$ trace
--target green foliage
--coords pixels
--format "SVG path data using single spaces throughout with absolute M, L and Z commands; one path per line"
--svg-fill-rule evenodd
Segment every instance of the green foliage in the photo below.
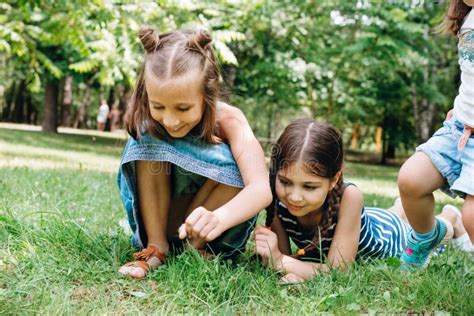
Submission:
M 387 146 L 409 148 L 426 136 L 421 135 L 417 124 L 424 118 L 433 130 L 451 106 L 457 87 L 456 76 L 457 70 L 455 39 L 443 37 L 433 31 L 443 15 L 444 6 L 426 1 L 363 1 L 351 2 L 339 0 L 286 1 L 245 1 L 241 0 L 199 1 L 119 2 L 107 0 L 93 1 L 39 1 L 0 3 L 0 51 L 8 60 L 8 68 L 12 75 L 2 72 L 3 85 L 6 89 L 15 81 L 26 79 L 28 88 L 33 93 L 43 92 L 47 79 L 73 76 L 76 83 L 83 83 L 102 93 L 108 88 L 120 86 L 133 87 L 143 55 L 137 32 L 141 25 L 150 25 L 162 32 L 180 28 L 205 28 L 213 34 L 213 44 L 224 69 L 229 70 L 224 76 L 232 89 L 231 101 L 243 109 L 257 134 L 262 137 L 274 138 L 287 122 L 298 116 L 310 116 L 331 122 L 342 129 L 354 124 L 375 128 L 380 125 L 384 128 Z

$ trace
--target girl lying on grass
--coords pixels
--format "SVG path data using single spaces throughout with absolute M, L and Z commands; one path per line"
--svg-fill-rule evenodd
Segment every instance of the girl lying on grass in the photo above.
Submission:
M 233 258 L 243 251 L 247 240 L 254 227 L 256 214 L 271 202 L 271 195 L 263 150 L 254 135 L 243 113 L 238 109 L 219 100 L 221 78 L 210 35 L 203 31 L 180 31 L 158 34 L 151 28 L 142 28 L 138 34 L 146 52 L 144 64 L 138 79 L 127 116 L 126 127 L 131 136 L 123 153 L 118 179 L 121 195 L 133 233 L 133 245 L 142 250 L 134 255 L 136 260 L 121 267 L 119 272 L 134 278 L 142 278 L 152 269 L 165 263 L 170 248 L 182 250 L 184 240 L 198 250 L 221 254 L 225 258 Z
M 266 263 L 284 275 L 282 282 L 298 282 L 310 278 L 319 273 L 328 271 L 330 267 L 345 267 L 359 257 L 372 258 L 400 257 L 406 245 L 406 237 L 410 228 L 399 201 L 389 210 L 364 207 L 362 192 L 354 185 L 343 180 L 342 170 L 344 158 L 341 135 L 332 126 L 307 119 L 301 119 L 290 124 L 282 134 L 273 150 L 270 169 L 270 183 L 275 198 L 267 210 L 266 227 L 256 226 L 256 251 Z M 459 213 L 447 206 L 439 217 L 449 229 L 449 236 L 456 235 L 465 233 Z M 300 248 L 296 254 L 291 254 L 289 238 Z

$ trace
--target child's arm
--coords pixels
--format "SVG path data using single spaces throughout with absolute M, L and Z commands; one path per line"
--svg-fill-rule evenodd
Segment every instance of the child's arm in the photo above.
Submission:
M 327 258 L 328 264 L 334 267 L 341 267 L 353 263 L 357 255 L 359 241 L 360 237 L 361 213 L 363 206 L 363 196 L 361 191 L 354 185 L 350 185 L 345 189 L 339 212 L 339 217 L 335 232 Z
M 278 247 L 282 254 L 286 255 L 290 255 L 291 254 L 289 238 L 280 220 L 277 215 L 275 215 L 271 226 L 272 231 L 277 235 L 278 245 Z
M 254 135 L 243 113 L 238 109 L 228 105 L 224 105 L 219 114 L 218 120 L 220 128 L 225 138 L 229 142 L 234 158 L 236 161 L 243 179 L 244 187 L 234 198 L 222 206 L 211 212 L 203 207 L 198 207 L 189 215 L 180 231 L 180 238 L 187 236 L 198 235 L 210 241 L 216 238 L 226 230 L 239 224 L 249 219 L 271 203 L 272 195 L 270 188 L 264 153 L 258 141 Z M 206 232 L 201 228 L 206 225 Z
M 360 220 L 363 203 L 362 193 L 354 186 L 349 186 L 344 193 L 339 212 L 339 218 L 329 252 L 326 264 L 321 264 L 301 261 L 286 255 L 282 254 L 276 246 L 277 237 L 273 232 L 260 229 L 256 231 L 257 252 L 264 257 L 270 258 L 275 269 L 285 274 L 293 273 L 304 279 L 308 279 L 321 272 L 328 272 L 330 267 L 338 267 L 343 268 L 347 265 L 353 262 L 357 254 L 360 231 Z
M 216 214 L 221 220 L 225 230 L 238 224 L 254 216 L 262 209 L 269 205 L 272 199 L 272 194 L 270 188 L 264 153 L 262 148 L 253 133 L 244 114 L 237 108 L 229 106 L 222 107 L 222 116 L 220 119 L 220 127 L 229 143 L 234 157 L 236 161 L 243 179 L 244 187 L 242 191 L 230 201 L 215 211 Z

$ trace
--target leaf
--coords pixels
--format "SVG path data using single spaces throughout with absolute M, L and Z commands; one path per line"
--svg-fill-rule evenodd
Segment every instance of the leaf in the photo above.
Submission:
M 223 63 L 228 64 L 238 65 L 238 62 L 235 56 L 228 46 L 224 43 L 222 41 L 216 40 L 214 43 L 217 53 Z
M 6 51 L 8 55 L 9 54 L 11 53 L 11 49 L 9 44 L 6 40 L 2 39 L 0 39 L 0 51 Z
M 88 59 L 90 60 L 85 60 L 75 63 L 69 65 L 69 69 L 71 69 L 79 73 L 86 73 L 90 72 L 96 68 L 98 67 L 99 61 L 97 60 L 92 60 Z
M 62 77 L 63 75 L 62 71 L 57 67 L 54 64 L 47 56 L 42 53 L 38 51 L 36 51 L 36 56 L 37 54 L 38 59 L 44 66 L 54 77 L 58 79 Z

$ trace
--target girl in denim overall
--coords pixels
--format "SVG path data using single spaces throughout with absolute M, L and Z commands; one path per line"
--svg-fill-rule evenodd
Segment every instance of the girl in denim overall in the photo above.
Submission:
M 418 147 L 416 153 L 405 162 L 400 171 L 398 182 L 402 203 L 410 223 L 413 229 L 409 235 L 407 246 L 401 258 L 403 269 L 417 269 L 425 266 L 436 249 L 449 240 L 452 235 L 452 230 L 434 217 L 434 199 L 433 192 L 440 188 L 451 196 L 459 196 L 465 199 L 462 209 L 462 220 L 468 232 L 452 241 L 468 251 L 473 251 L 472 242 L 474 238 L 474 64 L 474 14 L 472 10 L 474 0 L 451 0 L 447 15 L 442 26 L 443 29 L 459 35 L 459 62 L 461 70 L 461 85 L 459 89 L 459 93 L 454 102 L 453 116 L 444 122 L 444 126 L 440 129 L 425 143 Z
M 255 224 L 256 214 L 270 203 L 271 195 L 263 150 L 254 135 L 244 115 L 239 109 L 219 101 L 219 95 L 221 79 L 215 54 L 212 48 L 210 35 L 203 31 L 175 31 L 158 35 L 152 28 L 142 28 L 138 33 L 146 53 L 143 67 L 140 73 L 126 118 L 126 129 L 131 136 L 125 148 L 119 170 L 118 181 L 122 199 L 133 234 L 132 239 L 133 245 L 143 250 L 134 254 L 136 260 L 121 267 L 118 271 L 133 278 L 143 278 L 150 270 L 164 263 L 170 249 L 181 250 L 185 241 L 192 247 L 228 258 L 233 258 L 244 250 L 246 242 Z

